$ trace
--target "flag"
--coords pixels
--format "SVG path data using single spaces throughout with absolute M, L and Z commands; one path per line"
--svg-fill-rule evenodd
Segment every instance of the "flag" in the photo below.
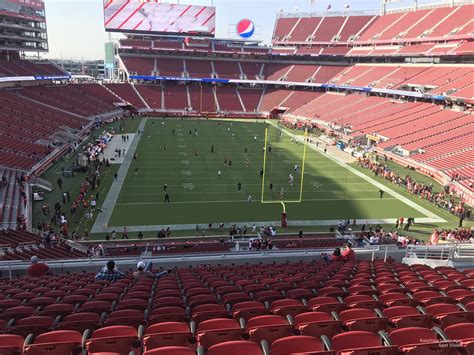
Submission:
M 331 5 L 330 3 L 329 5 L 328 5 L 326 10 L 330 10 L 332 6 Z

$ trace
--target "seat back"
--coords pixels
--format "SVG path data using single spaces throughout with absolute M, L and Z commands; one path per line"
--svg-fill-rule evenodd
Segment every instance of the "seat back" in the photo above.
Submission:
M 82 337 L 81 333 L 75 331 L 62 330 L 58 331 L 54 331 L 38 335 L 34 341 L 34 343 L 25 347 L 25 355 L 36 355 L 59 354 L 80 354 L 82 351 Z
M 94 330 L 91 339 L 86 341 L 86 348 L 89 353 L 100 352 L 123 353 L 128 353 L 132 351 L 136 351 L 141 348 L 141 343 L 137 335 L 137 331 L 135 328 L 127 326 L 110 326 Z

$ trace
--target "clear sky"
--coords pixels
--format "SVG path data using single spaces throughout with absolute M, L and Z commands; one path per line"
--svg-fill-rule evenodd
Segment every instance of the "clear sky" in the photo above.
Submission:
M 103 27 L 103 0 L 45 0 L 50 51 L 47 57 L 51 58 L 78 59 L 104 59 L 104 43 L 109 38 Z M 315 5 L 311 7 L 311 0 L 214 0 L 213 4 L 217 7 L 217 28 L 216 36 L 220 38 L 228 38 L 230 26 L 236 24 L 241 18 L 249 18 L 256 24 L 258 32 L 265 43 L 269 43 L 273 31 L 276 15 L 281 9 L 285 12 L 304 11 L 324 11 L 330 3 L 332 7 L 331 11 L 342 11 L 345 4 L 349 4 L 352 10 L 380 10 L 380 1 L 374 0 L 315 0 Z M 212 0 L 180 0 L 179 2 L 185 4 L 193 4 L 210 5 Z M 409 6 L 414 1 L 406 0 L 401 0 L 401 3 L 393 6 Z M 436 0 L 419 0 L 417 3 L 440 2 Z M 111 38 L 116 38 L 121 35 L 113 34 Z

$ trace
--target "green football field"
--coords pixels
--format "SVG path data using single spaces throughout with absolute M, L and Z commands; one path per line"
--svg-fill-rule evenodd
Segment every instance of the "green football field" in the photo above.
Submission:
M 205 120 L 174 120 L 148 119 L 136 150 L 137 158 L 131 164 L 107 226 L 153 226 L 241 222 L 256 222 L 278 221 L 282 210 L 279 200 L 290 201 L 299 200 L 304 147 L 302 143 L 295 144 L 291 137 L 272 125 L 253 120 L 236 122 Z M 382 219 L 404 217 L 426 217 L 420 212 L 386 191 L 380 200 L 378 187 L 325 156 L 324 152 L 307 147 L 301 203 L 289 202 L 285 204 L 289 221 L 303 221 L 307 224 L 319 221 L 349 219 Z M 269 132 L 268 148 L 264 165 L 264 143 L 265 127 Z M 166 184 L 170 203 L 165 202 L 164 184 Z M 263 181 L 264 199 L 265 203 L 261 203 Z M 293 174 L 293 184 L 290 184 L 289 174 Z M 264 167 L 265 171 L 263 180 L 260 172 Z

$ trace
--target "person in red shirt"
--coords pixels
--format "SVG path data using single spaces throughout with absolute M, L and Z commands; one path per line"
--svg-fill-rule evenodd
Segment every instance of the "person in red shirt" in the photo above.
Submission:
M 330 261 L 333 262 L 337 262 L 342 260 L 342 257 L 340 248 L 335 248 L 334 252 L 333 253 L 330 258 Z
M 353 249 L 352 250 L 352 245 L 349 241 L 347 244 L 346 242 L 346 249 L 341 253 L 343 261 L 354 261 L 355 259 L 355 253 Z
M 51 274 L 49 267 L 44 263 L 39 263 L 38 260 L 39 260 L 37 256 L 32 256 L 31 259 L 31 264 L 27 271 L 28 275 L 32 277 L 41 277 L 48 274 Z

